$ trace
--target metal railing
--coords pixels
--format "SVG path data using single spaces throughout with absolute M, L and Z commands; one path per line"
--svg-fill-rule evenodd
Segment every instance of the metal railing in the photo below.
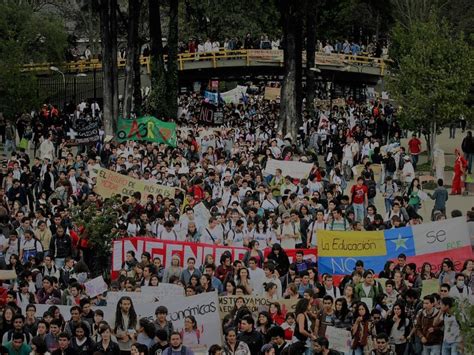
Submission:
M 218 68 L 221 66 L 229 66 L 227 61 L 240 61 L 234 66 L 249 66 L 268 65 L 283 66 L 283 50 L 263 50 L 251 49 L 249 50 L 221 50 L 213 52 L 203 53 L 183 53 L 178 55 L 178 70 L 186 70 L 186 64 L 191 63 L 200 63 L 207 67 Z M 328 66 L 333 68 L 349 66 L 370 67 L 380 69 L 380 75 L 384 75 L 387 60 L 366 55 L 326 54 L 317 52 L 316 55 L 316 65 L 323 67 Z M 71 73 L 80 73 L 93 71 L 102 69 L 102 63 L 97 59 L 83 60 L 62 63 L 61 68 L 64 72 Z M 32 63 L 23 65 L 23 70 L 28 71 L 47 72 L 54 63 Z M 140 64 L 146 68 L 149 74 L 151 71 L 151 62 L 150 57 L 140 56 Z M 126 64 L 126 59 L 118 59 L 118 69 L 124 69 Z M 303 63 L 306 63 L 306 54 L 303 52 Z M 192 69 L 197 69 L 194 65 Z

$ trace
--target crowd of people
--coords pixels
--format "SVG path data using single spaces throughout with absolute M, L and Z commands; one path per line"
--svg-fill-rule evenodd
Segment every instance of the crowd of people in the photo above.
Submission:
M 208 349 L 209 354 L 335 354 L 326 337 L 327 326 L 348 329 L 353 336 L 348 354 L 456 354 L 462 351 L 462 337 L 454 312 L 456 301 L 473 298 L 474 260 L 469 260 L 456 270 L 452 260 L 443 259 L 441 271 L 435 274 L 430 264 L 417 265 L 408 262 L 402 253 L 397 260 L 388 260 L 383 270 L 369 270 L 358 260 L 353 272 L 336 284 L 334 275 L 318 273 L 318 262 L 305 257 L 305 249 L 317 247 L 318 231 L 324 229 L 342 231 L 376 231 L 423 223 L 420 207 L 428 197 L 436 202 L 430 218 L 435 221 L 464 215 L 456 209 L 448 216 L 446 206 L 448 196 L 442 175 L 438 177 L 438 186 L 432 194 L 424 192 L 415 169 L 421 149 L 421 141 L 414 134 L 406 148 L 401 143 L 402 133 L 393 106 L 379 102 L 359 103 L 349 97 L 342 106 L 306 108 L 297 140 L 277 130 L 278 102 L 264 100 L 262 91 L 257 90 L 238 105 L 223 106 L 225 127 L 211 128 L 198 122 L 204 99 L 198 94 L 181 95 L 177 146 L 133 141 L 118 143 L 100 138 L 97 143 L 77 150 L 68 146 L 64 130 L 67 122 L 82 115 L 95 116 L 100 110 L 96 104 L 83 103 L 62 112 L 48 106 L 22 119 L 41 128 L 17 128 L 20 138 L 39 142 L 37 152 L 27 145 L 14 152 L 16 131 L 5 136 L 7 160 L 3 164 L 0 194 L 0 269 L 16 271 L 16 280 L 4 280 L 0 295 L 2 313 L 0 325 L 3 346 L 0 354 L 193 354 L 193 347 L 199 344 L 194 316 L 186 317 L 184 329 L 174 329 L 165 304 L 156 308 L 156 320 L 137 319 L 132 299 L 126 297 L 119 300 L 114 324 L 108 324 L 101 309 L 92 307 L 105 305 L 105 295 L 89 297 L 83 286 L 92 274 L 85 256 L 90 253 L 88 242 L 78 236 L 78 226 L 70 215 L 73 207 L 102 209 L 104 199 L 93 190 L 96 182 L 94 169 L 101 167 L 135 178 L 176 188 L 175 198 L 149 195 L 143 205 L 140 192 L 122 197 L 118 211 L 117 238 L 146 236 L 165 241 L 182 241 L 248 248 L 243 260 L 235 260 L 226 252 L 218 261 L 209 256 L 201 267 L 193 258 L 182 260 L 174 255 L 170 265 L 163 265 L 161 259 L 145 252 L 137 259 L 133 251 L 128 252 L 119 277 L 108 285 L 115 290 L 139 291 L 141 287 L 170 283 L 183 286 L 186 296 L 215 291 L 224 296 L 262 296 L 272 301 L 267 311 L 252 313 L 242 299 L 222 322 L 223 346 L 215 345 Z M 307 179 L 297 179 L 277 169 L 273 176 L 262 173 L 270 159 L 309 162 L 314 165 Z M 438 292 L 421 297 L 421 282 L 430 279 L 440 280 Z M 467 167 L 466 161 L 460 153 L 455 178 L 462 186 Z M 207 222 L 196 218 L 194 207 L 202 202 L 211 215 Z M 295 310 L 284 313 L 278 301 L 286 298 L 296 300 Z M 70 305 L 70 320 L 66 321 L 57 305 Z M 35 304 L 51 305 L 45 314 L 37 314 Z M 286 250 L 300 248 L 294 260 L 289 260 Z M 469 210 L 466 217 L 472 227 L 474 210 Z M 372 299 L 372 310 L 362 299 Z M 381 171 L 374 171 L 374 165 L 382 166 Z

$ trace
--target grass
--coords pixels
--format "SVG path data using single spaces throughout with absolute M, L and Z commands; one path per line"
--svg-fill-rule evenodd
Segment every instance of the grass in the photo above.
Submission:
M 427 163 L 419 164 L 417 166 L 416 171 L 419 172 L 430 172 L 432 171 L 431 167 L 431 163 L 429 162 L 425 162 Z M 453 167 L 449 166 L 445 166 L 444 171 L 453 171 Z

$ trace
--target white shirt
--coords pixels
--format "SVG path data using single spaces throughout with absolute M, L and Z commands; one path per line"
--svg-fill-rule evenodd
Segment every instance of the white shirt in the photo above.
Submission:
M 404 179 L 406 183 L 411 183 L 415 177 L 415 173 L 414 168 L 411 162 L 407 161 L 406 161 L 403 167 L 402 174 Z
M 255 295 L 263 295 L 264 293 L 263 284 L 266 280 L 265 273 L 262 269 L 257 267 L 254 271 L 250 268 L 248 269 L 249 273 L 250 284 L 253 290 L 252 294 Z
M 182 237 L 181 239 L 176 231 L 172 230 L 169 232 L 164 228 L 158 235 L 158 239 L 162 240 L 175 241 L 182 241 Z
M 202 230 L 202 232 L 200 241 L 201 243 L 212 244 L 221 244 L 223 243 L 224 235 L 224 230 L 223 226 L 219 224 L 215 227 L 213 229 L 208 226 Z

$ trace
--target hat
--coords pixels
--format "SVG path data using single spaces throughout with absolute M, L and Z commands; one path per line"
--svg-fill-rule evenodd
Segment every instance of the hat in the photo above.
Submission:
M 215 167 L 212 165 L 208 165 L 207 169 L 210 170 L 215 170 Z
M 204 170 L 201 168 L 197 168 L 195 172 L 198 173 L 204 173 Z
M 289 218 L 290 216 L 291 215 L 287 212 L 285 212 L 284 214 L 283 212 L 282 218 Z
M 167 174 L 173 176 L 175 176 L 176 175 L 174 170 L 172 169 L 167 169 Z
M 95 159 L 96 160 L 101 160 L 101 157 L 100 156 L 96 156 Z
M 410 159 L 411 158 L 407 155 L 403 157 L 404 160 L 409 161 Z

